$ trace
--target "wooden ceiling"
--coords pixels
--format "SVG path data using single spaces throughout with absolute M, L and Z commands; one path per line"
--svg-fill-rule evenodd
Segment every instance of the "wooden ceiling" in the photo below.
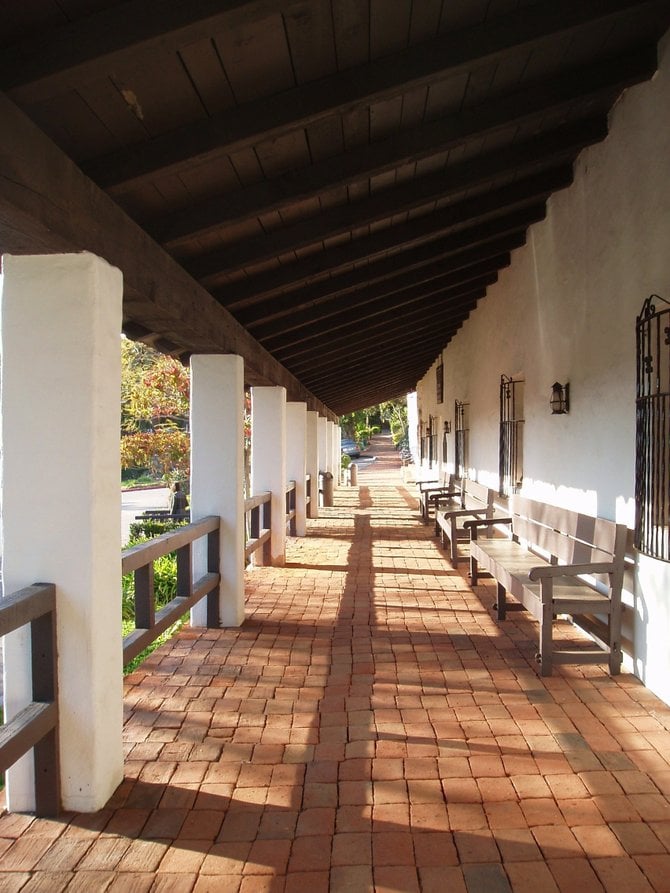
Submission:
M 548 196 L 571 183 L 574 160 L 581 149 L 606 137 L 608 112 L 623 90 L 654 75 L 658 40 L 670 23 L 668 0 L 540 0 L 125 0 L 18 0 L 5 6 L 0 24 L 0 155 L 0 250 L 4 252 L 94 250 L 124 271 L 124 329 L 185 359 L 193 352 L 235 351 L 244 355 L 250 383 L 283 383 L 290 395 L 332 416 L 404 393 L 415 385 L 525 240 L 528 226 L 544 217 Z

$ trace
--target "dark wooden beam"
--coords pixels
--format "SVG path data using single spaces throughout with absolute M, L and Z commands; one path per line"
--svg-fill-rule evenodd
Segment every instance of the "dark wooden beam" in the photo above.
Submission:
M 271 355 L 219 304 L 103 193 L 4 95 L 0 94 L 0 155 L 3 161 L 0 171 L 0 246 L 4 253 L 91 251 L 121 269 L 124 279 L 124 318 L 164 337 L 168 342 L 190 352 L 207 353 L 236 353 L 244 358 L 249 379 L 261 383 L 285 386 L 292 400 L 304 401 L 329 418 L 333 414 Z
M 385 301 L 387 305 L 403 304 L 418 288 L 434 287 L 436 279 L 443 283 L 446 275 L 459 274 L 453 281 L 462 281 L 472 275 L 472 270 L 497 264 L 507 265 L 510 251 L 524 243 L 519 235 L 480 246 L 431 265 L 422 267 L 351 292 L 336 295 L 330 300 L 313 304 L 304 309 L 286 313 L 259 326 L 250 328 L 258 340 L 269 345 L 274 337 L 292 334 L 313 324 L 319 324 L 327 319 L 334 323 L 346 317 L 364 319 L 372 308 L 383 306 L 379 301 Z
M 563 0 L 560 6 L 551 0 L 530 6 L 525 6 L 494 21 L 448 33 L 433 40 L 372 62 L 284 92 L 279 100 L 277 96 L 263 98 L 211 119 L 190 122 L 182 128 L 149 141 L 97 159 L 86 166 L 86 172 L 104 188 L 125 185 L 139 178 L 179 171 L 183 165 L 213 159 L 251 147 L 260 140 L 271 140 L 297 128 L 305 127 L 327 117 L 386 99 L 498 60 L 511 50 L 535 45 L 540 52 L 543 45 L 556 35 L 568 33 L 590 22 L 603 23 L 631 12 L 655 10 L 662 6 L 661 0 Z M 29 45 L 12 52 L 0 71 L 0 85 L 17 89 L 22 86 L 21 100 L 30 95 L 35 98 L 35 89 L 28 95 L 29 85 L 37 80 L 20 56 L 32 50 L 32 63 L 41 76 L 43 91 L 48 88 L 48 65 L 40 64 L 39 52 Z M 50 65 L 52 72 L 68 68 L 64 46 L 90 42 L 89 58 L 95 53 L 95 44 L 86 33 L 81 38 L 75 27 L 66 32 L 65 40 L 56 38 L 63 60 L 53 60 Z M 97 68 L 97 75 L 104 76 L 113 68 L 109 54 Z M 92 58 L 86 77 L 96 75 L 95 62 Z M 67 84 L 73 77 L 60 75 Z
M 429 257 L 427 263 L 410 263 L 410 255 L 416 256 L 416 252 L 404 252 L 352 273 L 358 286 L 336 290 L 336 283 L 348 277 L 335 277 L 330 280 L 330 294 L 315 299 L 312 288 L 290 293 L 270 303 L 271 310 L 262 315 L 253 316 L 249 313 L 234 313 L 235 317 L 260 341 L 278 331 L 288 331 L 331 314 L 356 307 L 385 295 L 391 295 L 405 287 L 422 283 L 450 271 L 456 271 L 520 247 L 525 243 L 525 232 L 519 232 L 445 256 Z M 258 310 L 261 305 L 255 305 L 251 310 Z
M 322 242 L 355 229 L 387 219 L 404 212 L 420 208 L 435 200 L 452 198 L 469 190 L 481 189 L 501 178 L 524 175 L 538 169 L 548 168 L 574 157 L 583 147 L 602 140 L 607 134 L 607 122 L 603 115 L 562 127 L 516 145 L 498 149 L 486 155 L 447 167 L 443 172 L 419 178 L 385 190 L 366 199 L 336 207 L 314 217 L 305 218 L 294 224 L 276 229 L 265 235 L 229 245 L 186 261 L 185 265 L 194 278 L 206 284 L 222 274 L 244 270 L 292 251 Z
M 545 199 L 552 191 L 566 187 L 572 182 L 572 169 L 568 167 L 517 184 L 514 194 L 519 207 L 506 212 L 503 207 L 511 200 L 510 189 L 501 190 L 485 204 L 461 206 L 466 228 L 456 229 L 460 222 L 450 210 L 419 218 L 304 258 L 215 291 L 214 296 L 230 309 L 245 308 L 262 303 L 261 313 L 270 313 L 273 307 L 290 310 L 295 289 L 302 288 L 306 300 L 313 294 L 314 300 L 365 284 L 368 274 L 378 281 L 387 269 L 391 274 L 432 261 L 509 234 L 524 233 L 528 226 L 543 219 L 545 215 Z M 468 216 L 478 218 L 483 214 L 491 213 L 491 209 L 500 215 L 485 221 L 473 220 L 475 225 L 468 227 Z
M 35 103 L 77 87 L 82 82 L 107 76 L 117 68 L 157 52 L 176 51 L 192 43 L 210 38 L 220 30 L 250 23 L 272 15 L 280 14 L 297 5 L 296 0 L 152 0 L 127 0 L 57 27 L 49 27 L 13 46 L 4 47 L 0 59 L 0 87 L 21 103 Z
M 426 328 L 430 331 L 443 317 L 455 318 L 468 313 L 476 301 L 497 278 L 496 274 L 491 274 L 477 281 L 466 284 L 433 297 L 429 303 L 418 308 L 411 307 L 391 313 L 386 317 L 362 327 L 354 323 L 338 331 L 334 337 L 324 336 L 317 345 L 290 348 L 276 353 L 288 367 L 292 369 L 325 365 L 332 360 L 333 356 L 352 355 L 358 350 L 370 350 L 381 339 L 400 337 L 408 347 L 417 336 L 417 332 Z
M 384 345 L 374 360 L 361 359 L 354 361 L 343 370 L 340 378 L 336 372 L 313 380 L 315 384 L 325 394 L 335 394 L 341 389 L 340 397 L 354 391 L 358 386 L 362 387 L 391 381 L 395 373 L 405 377 L 416 374 L 418 370 L 422 370 L 430 366 L 440 351 L 443 341 L 432 340 L 418 345 L 409 353 L 400 355 L 396 347 Z M 414 388 L 417 382 L 416 377 L 411 383 Z
M 282 351 L 297 344 L 306 344 L 315 339 L 334 337 L 340 329 L 347 328 L 354 323 L 359 327 L 382 316 L 395 315 L 407 308 L 419 309 L 418 304 L 431 304 L 433 298 L 439 295 L 447 297 L 449 293 L 473 281 L 489 275 L 509 265 L 511 256 L 507 253 L 502 255 L 495 255 L 485 260 L 456 269 L 446 266 L 429 268 L 433 272 L 422 281 L 406 281 L 404 286 L 396 289 L 392 292 L 380 295 L 373 300 L 354 295 L 342 300 L 341 305 L 333 309 L 329 315 L 304 319 L 302 323 L 294 317 L 290 318 L 289 329 L 275 325 L 265 337 L 256 336 L 270 352 Z
M 512 125 L 519 125 L 565 109 L 573 116 L 582 102 L 593 108 L 593 104 L 600 101 L 609 108 L 612 100 L 626 87 L 652 77 L 657 65 L 656 46 L 646 46 L 634 53 L 608 59 L 561 74 L 560 78 L 550 79 L 478 106 L 407 131 L 375 144 L 362 146 L 350 152 L 251 186 L 239 191 L 212 196 L 201 202 L 143 224 L 160 243 L 175 249 L 186 241 L 208 234 L 224 226 L 242 223 L 299 202 L 308 200 L 327 190 L 355 183 L 436 154 L 455 149 L 474 139 L 485 139 Z

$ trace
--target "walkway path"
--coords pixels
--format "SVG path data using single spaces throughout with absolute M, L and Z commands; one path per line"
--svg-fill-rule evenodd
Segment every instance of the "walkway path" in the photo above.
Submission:
M 524 620 L 498 626 L 487 607 L 492 598 L 486 585 L 473 593 L 463 576 L 450 570 L 427 529 L 418 520 L 415 496 L 402 482 L 395 453 L 381 441 L 374 444 L 380 459 L 359 475 L 360 488 L 336 491 L 336 506 L 311 525 L 308 538 L 291 541 L 286 569 L 258 569 L 249 575 L 248 618 L 240 630 L 184 632 L 127 679 L 126 779 L 104 812 L 49 822 L 18 816 L 0 817 L 0 891 L 165 891 L 205 893 L 419 891 L 423 893 L 570 893 L 670 891 L 670 710 L 627 674 L 611 680 L 600 668 L 560 668 L 551 679 L 539 679 L 532 663 L 533 638 Z

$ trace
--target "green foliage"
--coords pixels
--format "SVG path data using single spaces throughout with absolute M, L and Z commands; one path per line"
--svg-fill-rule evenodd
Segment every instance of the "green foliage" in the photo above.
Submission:
M 170 482 L 188 476 L 190 442 L 187 430 L 189 407 L 189 372 L 177 359 L 160 353 L 146 345 L 123 338 L 121 342 L 122 364 L 121 419 L 121 468 L 143 467 L 150 468 L 154 476 Z
M 351 464 L 352 460 L 350 456 L 345 454 L 342 454 L 341 459 L 341 468 L 343 469 L 347 469 Z
M 172 552 L 154 561 L 154 586 L 155 605 L 158 610 L 168 604 L 177 595 L 177 568 L 176 553 Z M 143 543 L 152 537 L 183 526 L 185 522 L 146 520 L 131 525 L 131 538 L 127 548 Z M 122 635 L 125 636 L 135 628 L 135 597 L 134 574 L 130 573 L 122 576 Z M 184 624 L 188 616 L 186 614 L 170 627 L 123 669 L 125 674 L 131 673 L 153 651 L 162 643 L 166 641 Z

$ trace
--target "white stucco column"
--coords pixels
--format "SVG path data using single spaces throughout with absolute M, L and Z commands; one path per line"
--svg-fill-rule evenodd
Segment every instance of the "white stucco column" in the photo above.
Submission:
M 286 473 L 288 481 L 295 480 L 296 484 L 295 494 L 296 514 L 295 524 L 297 536 L 306 536 L 306 493 L 305 488 L 306 466 L 306 420 L 307 410 L 306 403 L 300 402 L 289 402 L 286 407 L 287 442 L 286 447 Z
M 332 425 L 332 451 L 333 471 L 335 480 L 338 487 L 341 485 L 341 430 L 338 424 L 333 422 Z
M 318 427 L 319 416 L 317 411 L 307 411 L 306 416 L 306 474 L 309 474 L 311 478 L 311 497 L 310 502 L 307 508 L 308 517 L 312 519 L 318 518 L 319 514 L 318 484 L 319 466 Z
M 272 492 L 271 550 L 272 564 L 276 566 L 283 566 L 285 562 L 286 538 L 286 522 L 285 517 L 286 501 L 286 391 L 283 387 L 254 387 L 251 392 L 252 412 L 251 480 L 252 496 L 268 490 Z M 257 551 L 255 557 L 257 564 L 261 553 Z
M 330 471 L 330 457 L 328 445 L 328 420 L 324 417 L 319 417 L 317 426 L 318 442 L 319 466 L 319 472 L 324 473 Z M 317 484 L 317 498 L 318 496 L 318 482 Z
M 238 626 L 244 621 L 244 496 L 243 489 L 244 467 L 244 363 L 241 357 L 234 355 L 194 355 L 191 359 L 191 401 L 190 418 L 191 440 L 191 516 L 194 521 L 213 514 L 221 517 L 220 540 L 220 566 L 219 615 L 221 626 Z M 194 576 L 199 579 L 207 570 L 206 540 L 202 539 L 194 551 Z M 191 624 L 202 627 L 207 625 L 207 603 L 204 599 L 191 610 Z
M 123 286 L 121 272 L 91 254 L 3 257 L 1 336 L 2 557 L 5 596 L 37 581 L 56 584 L 61 781 L 62 804 L 66 810 L 95 811 L 102 808 L 123 778 L 122 725 L 121 553 L 120 494 L 120 340 Z M 5 716 L 10 719 L 31 700 L 30 643 L 26 628 L 4 638 Z M 27 755 L 8 772 L 8 807 L 13 811 L 33 810 L 32 760 Z

